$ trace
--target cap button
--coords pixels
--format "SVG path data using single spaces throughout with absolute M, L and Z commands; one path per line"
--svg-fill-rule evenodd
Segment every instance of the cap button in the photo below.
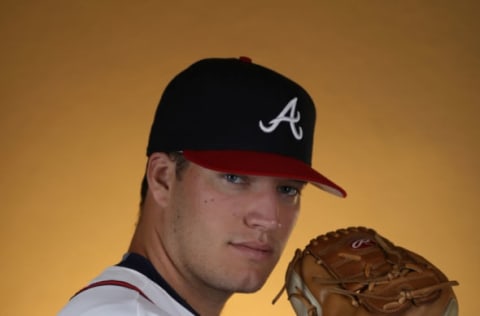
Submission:
M 239 60 L 243 62 L 252 63 L 252 59 L 246 56 L 241 56 L 240 55 Z

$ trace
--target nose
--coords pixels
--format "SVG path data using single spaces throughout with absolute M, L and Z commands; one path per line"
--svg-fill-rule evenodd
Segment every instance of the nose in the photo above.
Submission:
M 257 229 L 263 231 L 275 230 L 281 227 L 280 222 L 279 215 L 280 207 L 277 195 L 273 192 L 263 192 L 257 194 L 253 196 L 248 206 L 248 210 L 245 216 L 244 220 L 246 225 L 251 228 Z

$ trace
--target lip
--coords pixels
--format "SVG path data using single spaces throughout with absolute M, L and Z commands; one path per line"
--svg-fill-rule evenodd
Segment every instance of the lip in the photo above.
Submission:
M 256 242 L 234 242 L 229 245 L 242 255 L 250 259 L 257 260 L 264 260 L 270 258 L 273 254 L 273 248 L 267 244 L 260 243 Z

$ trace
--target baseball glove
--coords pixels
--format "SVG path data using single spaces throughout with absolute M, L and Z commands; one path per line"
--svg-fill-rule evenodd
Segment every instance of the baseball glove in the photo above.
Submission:
M 277 301 L 285 288 L 291 304 L 297 316 L 353 316 L 376 315 L 401 316 L 458 316 L 458 305 L 452 286 L 459 284 L 455 281 L 449 281 L 441 271 L 424 258 L 404 248 L 397 246 L 371 229 L 363 227 L 350 227 L 325 234 L 314 239 L 302 250 L 298 249 L 286 272 L 286 285 L 273 301 Z

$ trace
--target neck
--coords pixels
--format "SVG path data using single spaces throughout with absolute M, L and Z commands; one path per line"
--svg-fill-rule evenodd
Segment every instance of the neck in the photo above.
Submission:
M 225 304 L 233 293 L 229 293 L 215 289 L 193 275 L 184 273 L 179 269 L 178 264 L 172 261 L 171 257 L 165 249 L 160 236 L 152 227 L 143 227 L 149 226 L 153 219 L 140 219 L 129 248 L 129 252 L 133 252 L 143 256 L 150 261 L 156 270 L 175 291 L 181 297 L 200 315 L 220 315 Z

